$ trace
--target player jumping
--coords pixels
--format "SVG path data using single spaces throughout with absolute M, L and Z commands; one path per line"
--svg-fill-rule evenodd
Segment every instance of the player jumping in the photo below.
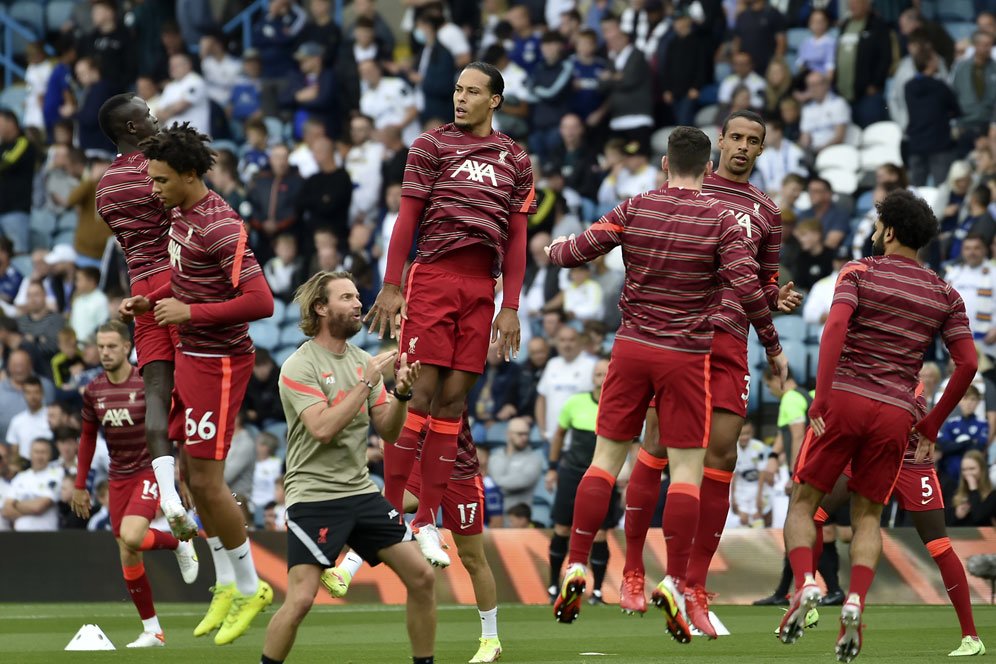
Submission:
M 146 406 L 141 373 L 127 361 L 131 348 L 130 336 L 127 327 L 119 321 L 111 321 L 100 326 L 96 334 L 96 343 L 104 373 L 87 385 L 83 395 L 82 430 L 72 508 L 79 517 L 89 518 L 91 502 L 85 485 L 95 451 L 98 429 L 103 429 L 110 457 L 109 480 L 109 510 L 112 529 L 118 544 L 123 573 L 129 591 L 143 624 L 143 631 L 136 640 L 128 644 L 129 648 L 160 647 L 165 645 L 165 636 L 155 611 L 151 587 L 145 573 L 142 552 L 155 549 L 174 550 L 185 583 L 193 583 L 198 573 L 198 560 L 191 542 L 179 540 L 170 533 L 149 528 L 158 504 L 158 489 L 146 443 Z
M 385 448 L 385 497 L 400 509 L 422 430 L 428 430 L 421 459 L 422 491 L 412 526 L 423 553 L 431 564 L 444 567 L 450 563 L 434 523 L 456 456 L 457 440 L 468 393 L 484 369 L 489 344 L 498 341 L 506 361 L 517 354 L 520 334 L 516 310 L 525 270 L 527 214 L 535 211 L 533 177 L 528 156 L 511 138 L 492 129 L 492 118 L 503 102 L 504 81 L 494 66 L 476 61 L 463 68 L 453 92 L 455 121 L 421 135 L 411 146 L 405 171 L 400 215 L 391 237 L 384 285 L 366 319 L 372 328 L 399 338 L 400 349 L 423 364 L 401 438 Z M 400 284 L 404 263 L 418 229 L 418 249 L 403 295 Z M 502 311 L 494 317 L 495 277 L 504 276 Z M 396 328 L 399 313 L 402 320 L 400 333 Z
M 805 614 L 819 602 L 821 592 L 814 578 L 813 547 L 816 540 L 814 517 L 824 495 L 830 492 L 849 463 L 853 471 L 847 487 L 851 494 L 852 529 L 850 587 L 841 614 L 841 627 L 836 646 L 837 661 L 851 662 L 862 647 L 862 612 L 881 550 L 880 517 L 884 505 L 899 478 L 910 429 L 914 426 L 921 436 L 914 461 L 925 461 L 941 424 L 961 398 L 978 369 L 976 351 L 961 297 L 949 285 L 916 261 L 917 252 L 937 234 L 937 222 L 927 203 L 903 189 L 892 193 L 876 206 L 878 215 L 873 236 L 874 256 L 851 262 L 841 270 L 821 342 L 815 398 L 809 410 L 814 437 L 796 468 L 799 482 L 795 485 L 785 527 L 785 545 L 798 589 L 780 626 L 780 640 L 793 644 L 802 634 Z M 915 421 L 915 393 L 924 353 L 939 332 L 956 365 L 942 398 L 925 418 Z

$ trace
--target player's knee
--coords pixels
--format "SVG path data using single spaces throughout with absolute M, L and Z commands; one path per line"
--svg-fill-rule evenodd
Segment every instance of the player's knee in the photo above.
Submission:
M 142 542 L 144 538 L 144 533 L 136 532 L 130 532 L 122 530 L 120 534 L 120 541 L 130 552 L 137 552 L 141 550 Z
M 409 593 L 423 600 L 427 598 L 431 601 L 434 595 L 434 589 L 435 575 L 429 564 L 424 562 L 405 576 L 404 582 Z
M 464 548 L 458 550 L 458 554 L 461 561 L 468 573 L 472 575 L 482 570 L 486 565 L 486 560 L 482 552 L 475 549 Z
M 308 614 L 313 604 L 313 595 L 309 596 L 303 592 L 296 597 L 285 602 L 284 606 L 287 608 L 289 614 L 288 617 L 294 625 L 300 624 Z
M 209 475 L 201 473 L 191 473 L 187 479 L 187 484 L 191 492 L 197 499 L 201 500 L 210 498 L 212 493 L 216 488 L 215 483 Z
M 736 468 L 737 456 L 736 442 L 731 446 L 714 446 L 710 443 L 705 459 L 705 467 L 725 471 L 732 472 Z

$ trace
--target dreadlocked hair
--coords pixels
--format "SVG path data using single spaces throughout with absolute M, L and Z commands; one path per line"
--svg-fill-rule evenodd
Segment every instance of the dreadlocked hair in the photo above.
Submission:
M 145 157 L 149 159 L 164 162 L 177 173 L 195 172 L 198 177 L 204 176 L 214 164 L 216 155 L 208 146 L 210 137 L 197 131 L 188 121 L 181 125 L 175 123 L 170 127 L 142 141 L 139 146 Z

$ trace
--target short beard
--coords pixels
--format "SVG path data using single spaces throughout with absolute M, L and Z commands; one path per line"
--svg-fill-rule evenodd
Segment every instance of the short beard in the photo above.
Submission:
M 880 237 L 876 240 L 873 240 L 872 249 L 872 256 L 885 256 L 885 246 L 882 237 Z
M 342 339 L 349 339 L 356 335 L 362 328 L 362 322 L 359 320 L 355 320 L 350 316 L 337 316 L 330 317 L 327 328 L 331 337 Z

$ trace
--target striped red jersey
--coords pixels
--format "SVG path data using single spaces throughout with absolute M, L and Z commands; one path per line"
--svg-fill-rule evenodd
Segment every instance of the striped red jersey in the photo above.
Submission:
M 462 423 L 457 442 L 457 452 L 450 478 L 452 480 L 466 480 L 480 475 L 480 465 L 473 439 L 467 412 L 465 411 L 463 416 Z M 424 436 L 424 432 L 418 441 L 417 457 L 420 461 Z
M 915 260 L 895 255 L 862 258 L 844 265 L 838 278 L 832 306 L 842 304 L 854 308 L 847 329 L 841 356 L 834 375 L 833 388 L 851 392 L 914 412 L 915 392 L 924 355 L 938 332 L 947 346 L 961 337 L 972 338 L 963 302 L 959 294 L 932 271 L 923 267 Z
M 247 235 L 243 221 L 215 191 L 210 192 L 186 212 L 177 206 L 171 209 L 171 228 L 169 246 L 172 293 L 175 298 L 188 304 L 221 302 L 230 300 L 240 294 L 239 285 L 261 274 L 261 270 L 247 242 Z M 251 353 L 254 349 L 246 323 L 219 325 L 196 325 L 187 323 L 179 326 L 180 348 L 186 352 L 226 355 Z
M 621 244 L 626 273 L 619 306 L 622 313 L 622 323 L 616 337 L 673 350 L 708 354 L 711 348 L 713 332 L 712 318 L 720 307 L 723 284 L 728 283 L 744 301 L 744 308 L 770 355 L 781 351 L 769 308 L 757 279 L 757 266 L 744 240 L 744 233 L 731 212 L 719 201 L 694 190 L 666 187 L 629 198 L 595 223 L 579 237 L 555 245 L 550 253 L 552 262 L 563 267 L 571 267 L 592 260 Z
M 425 200 L 425 209 L 419 224 L 416 262 L 429 263 L 456 249 L 481 244 L 495 251 L 495 262 L 492 267 L 492 276 L 499 276 L 508 239 L 509 217 L 518 212 L 532 214 L 536 209 L 533 175 L 528 155 L 507 135 L 494 131 L 487 137 L 477 137 L 449 123 L 425 133 L 414 141 L 409 151 L 401 195 Z
M 140 151 L 126 155 L 118 155 L 98 183 L 96 194 L 96 210 L 115 235 L 123 251 L 132 283 L 169 269 L 167 249 L 170 226 L 170 215 L 152 193 L 152 181 L 147 172 L 148 160 Z
M 779 263 L 782 238 L 781 214 L 778 207 L 768 196 L 751 184 L 736 182 L 713 173 L 704 179 L 703 193 L 720 200 L 733 215 L 743 230 L 744 241 L 758 265 L 758 278 L 770 308 L 777 309 Z M 749 322 L 734 291 L 728 287 L 723 290 L 721 309 L 712 319 L 715 326 L 747 342 Z
M 119 384 L 111 383 L 105 372 L 87 385 L 83 394 L 82 419 L 102 427 L 110 458 L 109 478 L 113 480 L 127 477 L 151 468 L 151 458 L 146 445 L 144 384 L 139 370 L 133 366 L 127 380 Z
M 910 468 L 923 469 L 930 469 L 934 467 L 934 459 L 930 454 L 924 462 L 916 463 L 915 458 L 915 454 L 920 438 L 920 434 L 916 429 L 912 429 L 909 435 L 907 448 L 903 460 L 903 466 Z M 918 385 L 915 402 L 915 421 L 919 422 L 926 416 L 928 411 L 926 401 L 922 393 L 922 383 Z

